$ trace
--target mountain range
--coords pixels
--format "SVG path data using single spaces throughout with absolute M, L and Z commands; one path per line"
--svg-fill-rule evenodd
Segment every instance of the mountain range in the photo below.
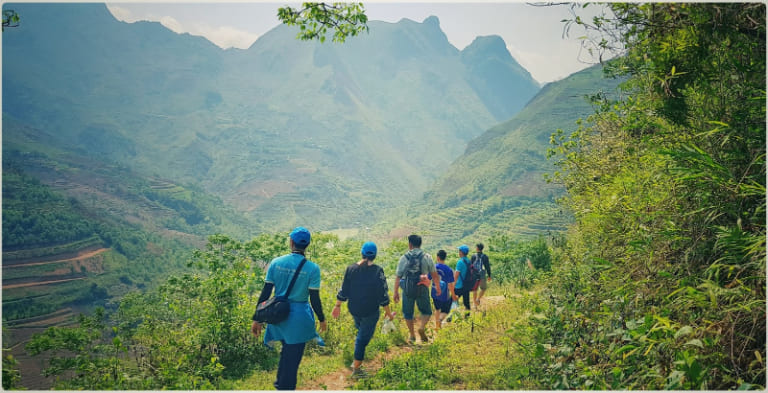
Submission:
M 512 58 L 500 37 L 479 37 L 461 52 L 450 44 L 434 16 L 419 22 L 404 19 L 397 23 L 370 21 L 370 33 L 338 44 L 297 41 L 295 28 L 280 25 L 259 38 L 248 50 L 222 49 L 202 38 L 173 32 L 155 22 L 124 23 L 116 20 L 103 4 L 5 4 L 23 16 L 24 23 L 3 33 L 3 84 L 4 150 L 27 151 L 48 155 L 64 153 L 129 170 L 137 176 L 199 187 L 248 219 L 252 230 L 275 230 L 308 223 L 317 231 L 373 223 L 381 213 L 418 199 L 470 141 L 490 127 L 513 117 L 539 91 L 539 84 Z M 73 182 L 74 178 L 59 170 L 59 175 Z

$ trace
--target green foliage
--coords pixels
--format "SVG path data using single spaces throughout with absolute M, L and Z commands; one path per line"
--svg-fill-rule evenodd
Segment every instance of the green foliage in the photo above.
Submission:
M 189 265 L 199 271 L 171 277 L 155 292 L 129 296 L 121 302 L 118 320 L 122 332 L 141 358 L 140 366 L 144 372 L 151 373 L 155 387 L 215 386 L 223 379 L 240 377 L 257 366 L 270 367 L 274 365 L 275 355 L 250 337 L 250 319 L 256 304 L 253 295 L 262 279 L 261 268 L 254 266 L 250 254 L 256 243 L 243 244 L 224 235 L 212 235 L 205 249 L 195 251 Z
M 4 9 L 2 13 L 2 28 L 3 32 L 6 27 L 19 27 L 20 17 L 14 10 L 8 10 Z
M 323 43 L 326 38 L 326 33 L 329 28 L 334 30 L 332 42 L 344 43 L 347 37 L 353 37 L 364 31 L 368 32 L 367 20 L 363 3 L 316 3 L 304 2 L 301 10 L 286 6 L 278 9 L 278 18 L 286 25 L 300 27 L 300 31 L 296 37 L 301 40 L 311 40 L 316 39 Z
M 95 226 L 91 220 L 84 216 L 82 207 L 76 199 L 68 199 L 61 194 L 55 193 L 35 179 L 10 165 L 3 165 L 2 177 L 3 189 L 3 251 L 10 251 L 21 248 L 31 248 L 35 246 L 47 246 L 72 242 L 90 237 L 94 234 Z
M 71 379 L 58 379 L 58 389 L 144 389 L 149 388 L 140 379 L 128 376 L 125 369 L 126 365 L 121 362 L 128 350 L 119 337 L 113 335 L 104 322 L 104 309 L 98 308 L 92 316 L 79 315 L 76 327 L 51 327 L 44 332 L 33 336 L 26 348 L 31 355 L 48 354 L 48 366 L 43 370 L 43 375 L 60 377 L 72 374 Z
M 510 236 L 500 235 L 488 239 L 485 252 L 489 257 L 491 263 L 492 279 L 502 283 L 509 282 L 514 283 L 517 287 L 525 289 L 530 288 L 551 269 L 551 263 L 552 257 L 549 245 L 546 239 L 540 236 L 536 240 L 526 241 L 513 240 Z
M 5 352 L 10 352 L 10 350 L 3 348 L 2 371 L 2 386 L 4 390 L 18 389 L 21 378 L 20 372 L 18 368 L 19 362 L 10 353 Z
M 765 4 L 615 4 L 610 5 L 616 18 L 597 18 L 591 26 L 621 42 L 627 53 L 610 64 L 610 71 L 630 75 L 623 88 L 631 95 L 618 102 L 595 96 L 599 111 L 569 136 L 560 130 L 553 135 L 550 155 L 557 158 L 559 169 L 553 177 L 565 185 L 569 195 L 562 202 L 573 211 L 577 223 L 567 234 L 566 243 L 555 252 L 559 259 L 548 292 L 549 302 L 533 320 L 537 328 L 536 372 L 526 377 L 552 388 L 604 389 L 728 389 L 765 386 L 765 24 Z M 605 50 L 616 43 L 605 39 L 602 44 Z

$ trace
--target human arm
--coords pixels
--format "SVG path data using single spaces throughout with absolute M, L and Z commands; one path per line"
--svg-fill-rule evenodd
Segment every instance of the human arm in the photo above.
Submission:
M 486 254 L 484 259 L 483 257 L 483 263 L 485 271 L 486 269 L 487 275 L 487 281 L 490 282 L 491 280 L 491 269 L 489 259 Z
M 448 285 L 449 292 L 451 296 L 452 300 L 457 300 L 458 298 L 455 293 L 455 282 L 449 282 Z
M 337 294 L 337 300 L 335 305 L 332 311 L 332 317 L 336 319 L 340 316 L 340 310 L 342 302 L 348 301 L 348 295 L 350 291 L 349 289 L 350 281 L 348 278 L 350 270 L 349 266 L 344 275 L 341 288 Z
M 435 290 L 437 296 L 441 296 L 442 292 L 440 285 L 440 278 L 439 274 L 435 271 L 431 272 L 431 277 L 434 284 Z
M 386 305 L 382 307 L 384 308 L 387 318 L 391 320 L 394 320 L 395 314 L 396 316 L 395 312 L 392 312 L 390 308 L 389 304 Z
M 272 292 L 274 285 L 273 283 L 267 282 L 263 288 L 260 294 L 259 299 L 257 304 L 261 304 L 262 302 L 268 300 Z M 251 332 L 256 338 L 260 337 L 262 330 L 263 324 L 255 320 L 256 316 L 256 311 L 251 319 L 253 320 L 251 328 Z
M 393 295 L 393 300 L 394 302 L 398 302 L 400 298 L 399 292 L 401 276 L 396 276 L 394 284 Z
M 326 330 L 327 326 L 324 315 L 322 307 L 321 299 L 320 298 L 319 289 L 309 289 L 310 299 L 310 303 L 314 312 L 317 316 L 320 326 L 320 331 L 323 332 Z

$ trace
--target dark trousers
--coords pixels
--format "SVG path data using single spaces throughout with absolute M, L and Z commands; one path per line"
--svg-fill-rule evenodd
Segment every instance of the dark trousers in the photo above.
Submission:
M 378 310 L 376 313 L 366 317 L 353 316 L 355 326 L 358 331 L 355 342 L 354 359 L 360 361 L 364 360 L 365 352 L 366 347 L 371 340 L 374 334 L 376 326 L 380 316 Z
M 459 289 L 455 289 L 455 293 L 458 297 L 463 298 L 463 303 L 466 310 L 469 311 L 470 309 L 470 298 L 471 288 L 465 288 L 467 287 Z
M 277 390 L 296 390 L 298 368 L 302 359 L 306 343 L 292 344 L 287 344 L 283 342 L 277 373 L 277 377 L 274 385 Z

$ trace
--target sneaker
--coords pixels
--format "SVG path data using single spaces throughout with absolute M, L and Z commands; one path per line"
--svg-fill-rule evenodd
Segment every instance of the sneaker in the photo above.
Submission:
M 421 339 L 422 343 L 426 343 L 428 342 L 428 338 L 426 334 L 425 329 L 421 328 L 422 329 L 418 329 L 418 333 Z
M 360 367 L 361 368 L 354 368 L 352 374 L 351 373 L 351 378 L 355 379 L 359 379 L 368 377 L 368 376 L 367 372 Z
M 413 345 L 411 344 L 415 344 L 415 342 L 416 338 L 412 336 L 411 338 L 410 336 L 407 342 L 407 343 Z

